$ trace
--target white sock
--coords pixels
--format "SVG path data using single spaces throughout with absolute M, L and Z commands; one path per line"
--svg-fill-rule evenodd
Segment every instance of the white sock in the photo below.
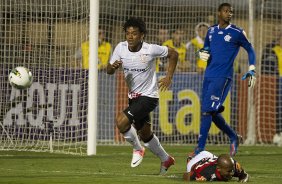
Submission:
M 139 139 L 137 135 L 136 129 L 131 125 L 131 127 L 128 131 L 123 134 L 124 137 L 126 141 L 130 143 L 133 147 L 134 150 L 141 150 L 142 148 L 142 146 Z
M 168 153 L 166 152 L 160 143 L 158 138 L 154 135 L 153 134 L 153 138 L 148 142 L 143 144 L 146 146 L 146 147 L 150 149 L 150 151 L 158 157 L 160 158 L 161 162 L 162 162 L 166 161 L 169 157 Z

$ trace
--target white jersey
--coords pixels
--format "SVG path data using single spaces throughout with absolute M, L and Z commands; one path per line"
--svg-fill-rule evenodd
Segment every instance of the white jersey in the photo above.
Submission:
M 122 61 L 122 65 L 125 77 L 126 82 L 129 89 L 128 97 L 131 99 L 140 96 L 146 96 L 154 98 L 159 98 L 156 71 L 155 57 L 166 57 L 168 54 L 168 48 L 165 46 L 161 46 L 154 44 L 149 44 L 143 41 L 142 48 L 137 52 L 133 52 L 129 51 L 128 46 L 128 42 L 124 41 L 119 43 L 114 50 L 113 54 L 110 60 L 110 64 L 113 64 L 117 60 Z
M 192 167 L 193 167 L 193 165 L 204 159 L 209 158 L 214 159 L 212 158 L 217 158 L 217 156 L 216 156 L 211 153 L 207 151 L 203 151 L 201 152 L 191 159 L 187 164 L 187 172 L 190 172 Z

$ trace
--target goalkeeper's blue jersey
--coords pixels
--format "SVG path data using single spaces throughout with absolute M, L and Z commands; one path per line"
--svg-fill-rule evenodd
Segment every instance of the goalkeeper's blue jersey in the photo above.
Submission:
M 233 67 L 234 61 L 239 51 L 240 47 L 242 47 L 248 52 L 249 64 L 254 66 L 255 62 L 255 53 L 253 48 L 251 44 L 248 40 L 244 31 L 236 26 L 230 23 L 226 28 L 222 29 L 217 25 L 211 26 L 208 31 L 205 39 L 204 48 L 209 48 L 210 52 L 210 57 L 207 68 L 205 72 L 205 77 L 223 77 L 232 79 L 233 73 Z

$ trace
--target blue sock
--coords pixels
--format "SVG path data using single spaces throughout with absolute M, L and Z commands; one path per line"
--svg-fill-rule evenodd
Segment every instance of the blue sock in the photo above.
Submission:
M 212 120 L 212 116 L 210 115 L 201 115 L 201 121 L 200 130 L 200 134 L 198 140 L 198 146 L 199 147 L 195 148 L 199 150 L 199 152 L 205 149 L 206 142 L 209 130 L 210 130 Z
M 231 141 L 235 140 L 237 138 L 237 134 L 226 122 L 220 113 L 217 114 L 212 117 L 212 121 L 214 122 L 216 126 L 226 134 L 227 134 Z

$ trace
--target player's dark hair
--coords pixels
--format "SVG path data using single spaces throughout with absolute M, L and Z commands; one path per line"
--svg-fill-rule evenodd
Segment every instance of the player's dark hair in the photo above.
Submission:
M 221 11 L 223 7 L 231 7 L 231 4 L 227 3 L 223 3 L 219 5 L 218 10 L 219 11 Z
M 130 18 L 125 22 L 123 26 L 123 30 L 126 31 L 128 27 L 137 27 L 141 33 L 145 34 L 147 33 L 146 26 L 145 22 L 140 18 L 132 17 Z

